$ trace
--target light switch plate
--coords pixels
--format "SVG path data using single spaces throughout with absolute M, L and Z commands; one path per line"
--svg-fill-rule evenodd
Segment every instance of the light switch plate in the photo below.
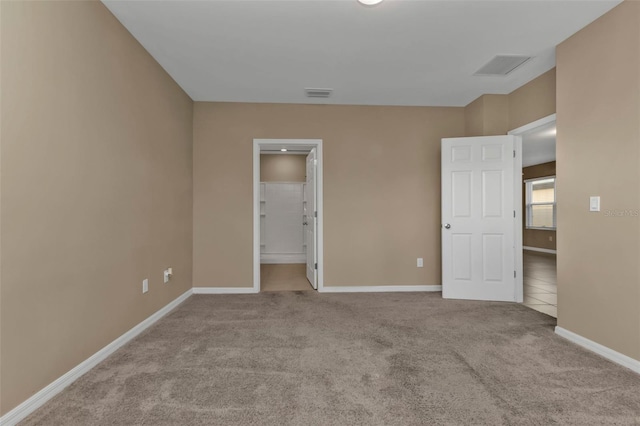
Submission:
M 591 196 L 590 199 L 589 210 L 592 212 L 599 212 L 600 210 L 600 196 Z
M 417 266 L 418 268 L 422 268 L 423 266 L 423 258 L 417 258 Z
M 148 279 L 144 279 L 142 285 L 142 292 L 144 293 L 148 292 Z

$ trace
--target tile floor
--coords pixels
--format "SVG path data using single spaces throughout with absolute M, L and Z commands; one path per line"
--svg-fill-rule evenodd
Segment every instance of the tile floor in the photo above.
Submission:
M 538 311 L 557 318 L 557 285 L 556 262 L 556 255 L 536 252 L 524 250 L 523 257 L 524 305 Z
M 261 264 L 261 292 L 278 291 L 309 291 L 314 290 L 306 277 L 306 264 Z

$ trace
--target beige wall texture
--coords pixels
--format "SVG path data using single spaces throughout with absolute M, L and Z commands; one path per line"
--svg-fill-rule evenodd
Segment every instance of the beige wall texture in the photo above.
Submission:
M 288 154 L 262 154 L 260 157 L 260 182 L 306 182 L 306 155 Z
M 509 131 L 550 115 L 556 113 L 556 72 L 554 68 L 507 95 L 501 95 L 489 94 L 483 95 L 465 107 L 465 136 L 484 136 L 505 134 Z
M 485 118 L 484 115 L 484 105 L 485 95 L 482 95 L 465 107 L 465 136 L 469 137 L 478 136 L 485 136 L 490 135 L 485 132 L 484 127 Z
M 4 2 L 0 2 L 2 114 L 1 145 L 1 319 L 1 414 L 6 413 L 191 287 L 192 213 L 192 101 L 100 2 Z M 175 277 L 169 284 L 162 284 L 163 269 L 172 265 Z M 143 278 L 150 278 L 150 291 L 143 296 L 141 289 Z
M 484 94 L 465 107 L 465 136 L 485 136 L 506 134 L 510 130 L 508 126 L 509 108 L 508 95 Z
M 558 112 L 557 126 L 558 198 L 562 200 L 558 210 L 558 325 L 640 361 L 640 219 L 637 215 L 640 201 L 640 2 L 626 1 L 561 44 L 557 50 Z M 601 195 L 601 212 L 589 212 L 589 198 L 593 195 Z
M 525 200 L 526 189 L 523 181 L 523 246 L 555 250 L 556 248 L 556 231 L 550 230 L 526 229 L 526 198 Z M 556 162 L 554 161 L 528 167 L 522 169 L 523 176 L 523 180 L 556 175 Z
M 540 76 L 512 92 L 508 96 L 509 112 L 508 125 L 508 129 L 512 130 L 532 122 L 550 115 L 556 113 L 556 68 L 553 68 Z
M 326 286 L 379 285 L 418 285 L 441 284 L 440 259 L 440 139 L 464 135 L 464 108 L 453 108 L 213 103 L 195 102 L 194 115 L 194 286 L 252 287 L 252 138 L 301 138 L 322 139 L 324 152 L 324 266 Z M 425 258 L 425 268 L 416 268 L 417 257 Z

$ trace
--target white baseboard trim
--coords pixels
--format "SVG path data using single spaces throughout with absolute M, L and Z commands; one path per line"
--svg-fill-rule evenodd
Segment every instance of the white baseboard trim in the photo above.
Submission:
M 265 264 L 291 264 L 306 263 L 306 253 L 292 254 L 268 253 L 262 253 L 260 256 L 260 263 Z
M 192 289 L 189 290 L 110 343 L 90 357 L 54 381 L 9 412 L 0 418 L 0 425 L 5 426 L 14 426 L 82 376 L 117 350 L 137 336 L 164 316 L 188 298 L 192 293 Z
M 362 292 L 437 292 L 442 291 L 442 285 L 405 285 L 401 286 L 325 286 L 317 291 L 327 293 L 341 293 L 345 292 L 349 293 Z
M 556 325 L 555 329 L 555 333 L 562 337 L 599 355 L 611 361 L 640 374 L 640 361 L 627 356 L 616 351 L 577 334 Z
M 533 247 L 527 246 L 523 246 L 524 251 L 525 250 L 539 252 L 554 254 L 557 254 L 557 250 L 548 249 Z
M 252 287 L 193 287 L 193 294 L 242 294 L 257 293 L 258 291 Z

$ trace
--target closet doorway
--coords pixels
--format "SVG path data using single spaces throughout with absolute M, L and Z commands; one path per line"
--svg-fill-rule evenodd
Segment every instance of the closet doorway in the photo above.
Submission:
M 322 231 L 323 227 L 322 196 L 322 140 L 254 139 L 253 149 L 254 207 L 254 291 L 278 291 L 289 290 L 293 291 L 316 290 L 323 291 L 323 250 Z

